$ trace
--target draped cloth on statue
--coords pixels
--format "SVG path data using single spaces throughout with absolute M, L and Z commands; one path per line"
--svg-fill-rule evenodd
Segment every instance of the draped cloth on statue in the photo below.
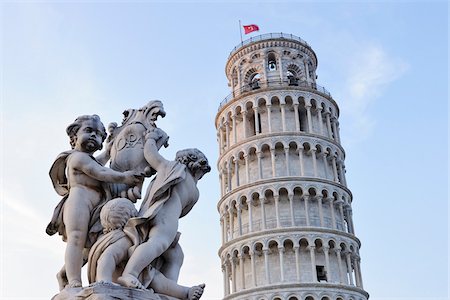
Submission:
M 49 174 L 55 190 L 59 195 L 64 197 L 62 199 L 55 208 L 52 218 L 46 229 L 46 233 L 49 235 L 53 235 L 58 232 L 62 237 L 65 242 L 67 238 L 63 217 L 64 205 L 69 195 L 69 189 L 68 180 L 66 175 L 67 161 L 70 155 L 77 150 L 68 150 L 70 151 L 65 151 L 59 154 L 50 169 Z M 88 236 L 86 240 L 85 248 L 90 248 L 102 232 L 102 227 L 100 221 L 100 212 L 105 203 L 111 199 L 111 194 L 109 184 L 101 182 L 101 185 L 98 187 L 98 191 L 101 195 L 102 200 L 93 210 L 91 213 L 90 222 L 88 228 Z M 92 155 L 91 157 L 94 161 L 98 162 Z
M 129 219 L 124 229 L 125 233 L 129 236 L 133 243 L 133 247 L 129 248 L 132 253 L 137 246 L 146 241 L 151 227 L 150 221 L 155 217 L 166 201 L 170 198 L 173 187 L 177 184 L 185 179 L 186 173 L 186 166 L 176 161 L 167 162 L 166 168 L 159 168 L 156 176 L 152 181 L 149 186 L 140 208 L 138 217 Z

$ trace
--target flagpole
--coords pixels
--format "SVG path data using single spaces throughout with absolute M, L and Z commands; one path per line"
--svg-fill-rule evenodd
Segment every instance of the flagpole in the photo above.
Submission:
M 242 31 L 241 20 L 239 20 L 239 25 L 240 33 L 241 45 L 243 42 L 242 35 Z

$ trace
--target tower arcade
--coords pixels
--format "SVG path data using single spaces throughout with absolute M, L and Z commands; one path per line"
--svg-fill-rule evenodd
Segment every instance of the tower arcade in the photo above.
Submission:
M 221 197 L 218 203 L 222 233 L 222 244 L 219 250 L 223 275 L 224 299 L 269 300 L 368 300 L 368 293 L 363 290 L 359 252 L 360 242 L 356 236 L 352 219 L 352 195 L 346 184 L 345 173 L 345 152 L 340 143 L 338 105 L 327 90 L 316 83 L 317 57 L 311 47 L 300 38 L 289 34 L 278 33 L 256 36 L 238 45 L 230 53 L 225 70 L 232 93 L 221 102 L 215 121 L 219 146 L 218 166 L 221 190 Z

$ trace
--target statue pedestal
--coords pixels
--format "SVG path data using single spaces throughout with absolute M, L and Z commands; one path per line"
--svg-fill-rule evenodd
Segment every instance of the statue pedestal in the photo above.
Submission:
M 154 293 L 153 290 L 143 290 L 124 287 L 108 283 L 96 283 L 90 286 L 81 288 L 67 288 L 63 290 L 58 294 L 54 296 L 51 300 L 121 300 L 176 300 L 178 299 L 168 296 Z

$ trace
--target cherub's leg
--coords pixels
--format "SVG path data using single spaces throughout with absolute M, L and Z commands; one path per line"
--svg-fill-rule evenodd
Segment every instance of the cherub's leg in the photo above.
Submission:
M 74 201 L 67 201 L 65 205 L 63 217 L 67 235 L 67 244 L 65 254 L 65 260 L 66 274 L 68 281 L 68 287 L 81 287 L 81 270 L 83 263 L 83 251 L 86 241 L 89 221 L 90 215 L 89 208 L 80 201 L 78 203 L 74 203 Z
M 174 281 L 167 278 L 161 273 L 157 270 L 155 276 L 149 286 L 157 293 L 163 294 L 180 299 L 194 300 L 198 300 L 202 295 L 205 287 L 204 283 L 200 285 L 191 287 L 191 288 L 179 285 Z
M 56 275 L 60 291 L 64 289 L 64 288 L 68 283 L 65 266 L 64 264 L 63 266 L 59 272 Z
M 112 282 L 114 272 L 117 266 L 121 261 L 125 259 L 128 250 L 132 244 L 130 240 L 126 237 L 124 237 L 109 246 L 101 255 L 97 262 L 96 275 L 96 282 Z
M 182 264 L 183 264 L 184 256 L 181 246 L 177 242 L 175 245 L 170 247 L 164 252 L 162 256 L 164 257 L 165 262 L 160 271 L 164 274 L 164 276 L 176 282 L 177 282 Z
M 170 230 L 169 225 L 164 226 L 162 225 L 155 225 L 150 231 L 148 240 L 137 247 L 127 263 L 122 276 L 117 279 L 123 285 L 130 287 L 137 287 L 135 283 L 134 283 L 143 269 L 149 265 L 155 259 L 165 252 L 173 240 L 177 232 L 176 227 L 174 230 Z M 133 283 L 130 280 L 132 279 Z
M 155 259 L 162 255 L 169 247 L 174 240 L 177 234 L 179 216 L 181 211 L 181 205 L 179 201 L 174 201 L 174 199 L 169 199 L 161 209 L 149 225 L 152 226 L 149 232 L 147 241 L 139 245 L 135 250 L 127 263 L 122 276 L 118 280 L 122 285 L 134 287 L 132 283 L 128 284 L 127 282 L 129 278 L 137 278 L 144 268 L 148 266 Z

